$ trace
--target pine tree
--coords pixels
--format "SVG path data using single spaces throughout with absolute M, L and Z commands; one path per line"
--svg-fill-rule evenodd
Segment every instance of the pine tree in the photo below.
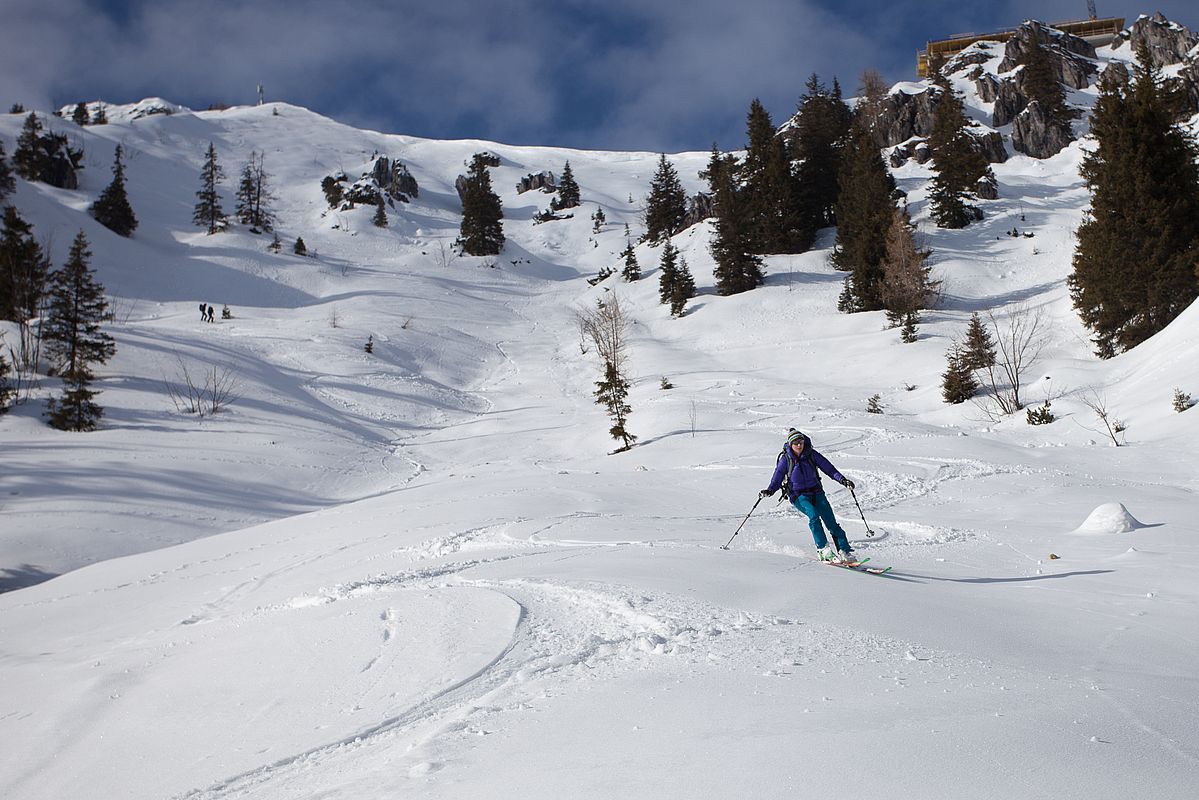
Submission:
M 31 225 L 23 220 L 13 206 L 7 206 L 4 210 L 2 228 L 0 232 L 0 319 L 7 319 L 23 324 L 40 316 L 49 265 L 41 247 L 33 237 Z
M 931 213 L 938 226 L 945 228 L 962 228 L 978 217 L 979 210 L 967 203 L 973 198 L 979 180 L 985 177 L 993 177 L 989 164 L 975 146 L 973 136 L 966 131 L 968 123 L 961 97 L 948 87 L 943 87 L 934 114 L 934 126 L 929 138 L 933 161 L 932 169 L 936 174 L 932 181 L 929 193 Z
M 624 265 L 622 271 L 622 276 L 626 282 L 633 282 L 639 280 L 642 276 L 642 272 L 638 262 L 636 256 L 632 242 L 628 240 L 627 241 L 625 250 L 621 253 Z
M 930 268 L 926 263 L 932 251 L 918 247 L 914 235 L 915 228 L 905 210 L 894 208 L 886 236 L 879 296 L 885 309 L 903 320 L 905 325 L 922 309 L 930 307 L 936 295 L 937 283 L 930 279 Z
M 138 222 L 131 207 L 126 193 L 124 171 L 122 159 L 122 147 L 119 143 L 115 149 L 113 172 L 113 179 L 90 209 L 90 213 L 98 222 L 119 235 L 128 238 L 138 226 Z
M 375 213 L 372 218 L 372 223 L 377 227 L 384 228 L 388 226 L 388 219 L 385 208 L 385 204 L 381 196 L 378 201 Z
M 293 246 L 293 253 L 300 256 L 307 256 L 308 253 L 306 245 L 301 237 L 298 236 Z
M 16 141 L 16 148 L 13 155 L 13 163 L 18 176 L 28 181 L 34 181 L 39 180 L 42 174 L 45 160 L 43 149 L 41 145 L 42 125 L 35 113 L 31 112 L 26 118 L 21 132 Z
M 1163 329 L 1199 295 L 1195 266 L 1199 259 L 1199 151 L 1193 138 L 1175 124 L 1178 102 L 1175 83 L 1163 79 L 1142 47 L 1130 85 L 1124 88 L 1112 80 L 1102 80 L 1090 127 L 1098 146 L 1084 156 L 1081 173 L 1092 193 L 1091 208 L 1079 229 L 1069 284 L 1073 303 L 1084 324 L 1092 331 L 1098 356 L 1106 358 L 1131 348 Z
M 226 229 L 229 221 L 223 210 L 217 185 L 224 179 L 224 173 L 218 163 L 215 145 L 210 142 L 201 173 L 201 189 L 196 192 L 197 202 L 194 208 L 193 223 L 206 229 L 209 236 Z
M 574 177 L 570 162 L 566 161 L 557 188 L 557 197 L 551 201 L 551 210 L 556 211 L 579 206 L 581 201 L 579 185 Z
M 91 123 L 93 125 L 103 125 L 108 124 L 108 120 L 105 106 L 103 102 L 97 104 L 98 105 L 92 116 Z
M 660 158 L 655 174 L 652 180 L 645 213 L 646 232 L 642 240 L 656 243 L 668 238 L 681 230 L 686 216 L 686 196 L 676 170 L 663 153 Z
M 955 342 L 946 354 L 947 368 L 942 375 L 942 397 L 947 404 L 960 404 L 974 396 L 979 389 L 979 385 L 968 362 L 968 357 L 961 345 Z
M 73 242 L 67 262 L 51 275 L 48 309 L 43 334 L 47 355 L 64 381 L 64 395 L 48 404 L 49 423 L 56 428 L 75 431 L 93 430 L 102 414 L 102 409 L 92 401 L 97 393 L 89 389 L 93 376 L 90 366 L 107 362 L 116 351 L 112 337 L 102 331 L 100 325 L 107 308 L 102 286 L 97 283 L 89 263 L 91 256 L 85 235 L 81 230 Z
M 736 160 L 733 156 L 721 156 L 714 146 L 711 160 L 706 171 L 713 198 L 716 217 L 714 234 L 708 248 L 715 262 L 714 275 L 717 292 L 722 295 L 731 295 L 751 290 L 765 282 L 760 259 L 754 252 L 754 238 L 749 231 L 750 222 L 742 208 L 743 196 L 735 184 Z
M 996 352 L 994 342 L 986 327 L 981 320 L 977 312 L 973 312 L 968 326 L 964 343 L 961 349 L 960 358 L 964 367 L 970 371 L 986 369 L 995 365 L 996 361 Z
M 616 364 L 609 361 L 605 363 L 604 379 L 596 383 L 596 392 L 597 404 L 605 406 L 613 423 L 608 434 L 624 443 L 621 450 L 628 450 L 638 438 L 627 431 L 627 421 L 632 409 L 627 400 L 630 387 L 628 380 L 621 373 Z
M 695 282 L 684 257 L 680 255 L 675 270 L 674 279 L 671 286 L 669 300 L 672 316 L 679 317 L 683 315 L 687 301 L 696 295 Z
M 601 232 L 606 222 L 606 216 L 602 210 L 603 209 L 598 207 L 591 217 L 593 224 L 592 233 L 597 234 Z
M 2 142 L 0 142 L 0 202 L 6 199 L 9 195 L 15 191 L 15 181 Z
M 777 135 L 772 120 L 758 99 L 754 99 L 747 117 L 747 139 L 746 158 L 736 176 L 742 185 L 737 190 L 740 195 L 737 206 L 744 217 L 741 226 L 751 239 L 750 245 L 754 253 L 800 253 L 810 247 L 816 225 L 804 215 L 799 184 L 791 166 L 791 156 L 785 139 Z
M 801 98 L 792 140 L 792 156 L 799 160 L 798 179 L 803 195 L 801 199 L 804 217 L 809 220 L 813 229 L 836 224 L 835 207 L 837 202 L 841 147 L 848 133 L 851 122 L 851 113 L 841 96 L 839 85 L 835 81 L 831 91 L 821 84 L 817 75 L 812 73 L 806 85 L 806 92 Z
M 72 121 L 76 124 L 82 127 L 90 124 L 90 117 L 88 113 L 87 107 L 84 102 L 78 102 L 73 111 L 72 116 Z
M 661 303 L 666 304 L 670 303 L 673 294 L 678 272 L 678 251 L 668 239 L 663 246 L 659 264 L 659 298 Z
M 474 156 L 468 171 L 463 198 L 463 217 L 460 227 L 460 234 L 456 243 L 461 254 L 476 256 L 498 255 L 506 243 L 502 225 L 503 213 L 500 199 L 492 189 L 486 155 L 479 153 Z
M 253 231 L 271 232 L 273 228 L 274 216 L 268 207 L 271 196 L 268 186 L 268 176 L 264 167 L 264 154 L 251 152 L 250 162 L 243 167 L 237 195 L 235 214 L 239 223 L 249 225 Z
M 887 237 L 895 208 L 893 197 L 895 182 L 885 165 L 863 117 L 856 116 L 842 157 L 837 206 L 837 235 L 832 262 L 837 269 L 852 272 L 852 281 L 847 281 L 845 290 L 851 293 L 841 310 L 874 311 L 885 307 L 882 298 L 883 266 Z
M 1037 101 L 1050 123 L 1069 128 L 1069 122 L 1078 116 L 1077 112 L 1070 108 L 1066 102 L 1066 96 L 1061 84 L 1056 75 L 1048 53 L 1039 38 L 1034 36 L 1021 56 L 1020 86 L 1031 101 Z

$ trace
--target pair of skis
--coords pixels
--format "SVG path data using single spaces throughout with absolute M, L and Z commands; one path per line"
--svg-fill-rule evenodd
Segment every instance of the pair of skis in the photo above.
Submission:
M 863 573 L 875 575 L 883 575 L 890 571 L 892 567 L 865 566 L 871 559 L 868 557 L 859 561 L 846 562 L 829 560 L 819 562 L 825 564 Z

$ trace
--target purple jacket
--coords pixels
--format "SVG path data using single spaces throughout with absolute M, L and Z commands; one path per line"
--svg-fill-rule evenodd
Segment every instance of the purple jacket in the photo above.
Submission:
M 786 443 L 777 464 L 770 484 L 767 491 L 772 493 L 780 488 L 784 479 L 788 478 L 788 495 L 793 498 L 802 495 L 818 495 L 824 493 L 818 469 L 840 483 L 843 479 L 842 474 L 821 454 L 812 447 L 810 439 L 804 435 L 804 452 L 797 458 Z M 793 465 L 787 476 L 789 462 Z

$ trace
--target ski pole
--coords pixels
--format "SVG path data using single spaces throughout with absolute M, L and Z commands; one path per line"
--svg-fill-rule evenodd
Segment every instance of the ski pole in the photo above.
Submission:
M 851 494 L 861 516 L 867 532 L 867 538 L 872 537 L 876 534 L 870 527 L 865 518 L 853 488 L 850 488 Z
M 729 540 L 725 545 L 722 545 L 720 549 L 728 550 L 733 540 L 750 517 L 763 498 L 763 496 L 759 495 L 758 499 L 750 511 Z

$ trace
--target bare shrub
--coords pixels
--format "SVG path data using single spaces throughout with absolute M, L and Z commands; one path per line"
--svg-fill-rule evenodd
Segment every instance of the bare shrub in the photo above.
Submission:
M 1021 395 L 1024 380 L 1049 342 L 1045 315 L 1042 309 L 1019 305 L 1002 322 L 989 310 L 987 315 L 994 334 L 996 351 L 994 363 L 979 370 L 984 395 L 975 402 L 993 422 L 1023 409 L 1024 405 Z
M 177 411 L 182 413 L 195 414 L 202 418 L 226 409 L 241 396 L 239 382 L 236 374 L 231 367 L 214 365 L 205 368 L 197 379 L 182 357 L 178 357 L 178 373 L 174 381 L 164 380 L 164 386 Z

